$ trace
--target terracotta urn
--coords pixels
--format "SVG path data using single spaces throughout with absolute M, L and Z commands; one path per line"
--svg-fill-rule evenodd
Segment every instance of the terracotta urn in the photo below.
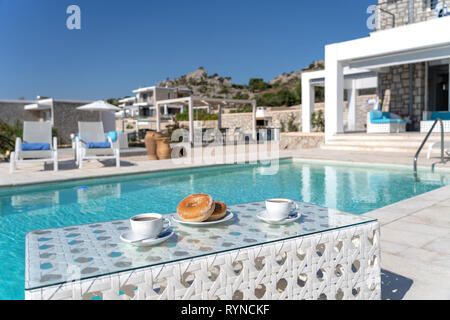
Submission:
M 156 139 L 162 137 L 162 134 L 154 131 L 149 131 L 146 133 L 145 140 L 145 145 L 146 147 L 149 160 L 158 160 L 157 154 L 156 151 L 157 150 Z
M 157 138 L 156 141 L 156 153 L 159 160 L 170 159 L 171 159 L 171 155 L 170 138 L 163 137 L 161 138 Z

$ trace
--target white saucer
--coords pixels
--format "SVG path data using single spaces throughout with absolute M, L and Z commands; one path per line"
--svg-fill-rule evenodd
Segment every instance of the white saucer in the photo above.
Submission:
M 190 222 L 182 221 L 179 217 L 178 215 L 173 215 L 172 218 L 173 221 L 180 224 L 195 226 L 209 226 L 222 223 L 231 220 L 234 216 L 234 215 L 231 211 L 227 210 L 227 212 L 226 216 L 222 219 L 217 221 L 205 222 Z
M 265 210 L 263 211 L 262 211 L 257 214 L 257 218 L 267 223 L 277 225 L 282 225 L 297 221 L 301 216 L 301 212 L 299 212 L 299 211 L 292 214 L 287 218 L 282 220 L 276 220 L 270 219 L 267 215 L 267 211 Z
M 161 243 L 165 241 L 171 237 L 174 233 L 173 229 L 167 228 L 160 233 L 157 238 L 152 238 L 143 240 L 138 242 L 133 242 L 140 239 L 140 237 L 135 234 L 131 231 L 125 233 L 121 235 L 120 239 L 125 242 L 132 245 L 140 247 L 144 247 L 153 246 Z

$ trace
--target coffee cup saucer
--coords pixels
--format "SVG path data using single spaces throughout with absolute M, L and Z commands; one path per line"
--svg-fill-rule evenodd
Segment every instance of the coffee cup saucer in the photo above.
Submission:
M 299 211 L 292 212 L 287 218 L 280 220 L 273 219 L 268 216 L 267 210 L 263 210 L 257 214 L 257 218 L 267 223 L 277 225 L 282 225 L 297 221 L 301 216 L 301 212 Z
M 169 227 L 160 232 L 160 234 L 155 238 L 149 238 L 141 240 L 142 238 L 143 237 L 136 234 L 131 230 L 122 234 L 120 238 L 123 242 L 134 245 L 134 246 L 143 247 L 153 246 L 161 243 L 165 241 L 171 237 L 174 233 L 174 231 Z

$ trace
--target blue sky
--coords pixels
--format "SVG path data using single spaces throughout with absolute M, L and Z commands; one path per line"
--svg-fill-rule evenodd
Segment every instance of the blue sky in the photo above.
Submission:
M 21 96 L 32 100 L 38 95 L 69 99 L 102 99 L 131 95 L 131 91 L 142 85 L 153 85 L 160 81 L 189 73 L 202 65 L 210 74 L 217 73 L 223 77 L 230 76 L 234 83 L 246 84 L 251 77 L 260 77 L 268 81 L 281 73 L 300 70 L 315 60 L 324 59 L 324 45 L 365 36 L 369 33 L 366 24 L 368 6 L 377 0 L 328 0 L 320 1 L 286 0 L 269 1 L 265 0 L 173 0 L 169 1 L 135 0 L 122 1 L 94 0 L 0 0 L 0 99 L 16 99 Z M 81 7 L 82 30 L 67 30 L 66 25 L 66 8 L 73 3 Z

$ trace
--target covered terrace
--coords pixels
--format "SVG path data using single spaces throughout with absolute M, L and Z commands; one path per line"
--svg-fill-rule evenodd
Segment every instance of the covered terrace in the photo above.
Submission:
M 200 108 L 218 108 L 218 128 L 221 129 L 222 127 L 221 115 L 224 108 L 235 107 L 241 105 L 252 105 L 252 136 L 253 140 L 257 140 L 256 119 L 256 101 L 254 100 L 221 99 L 191 96 L 181 98 L 157 101 L 156 104 L 156 127 L 158 132 L 160 131 L 161 117 L 161 113 L 160 106 L 165 105 L 182 105 L 188 107 L 189 123 L 189 140 L 192 144 L 194 140 L 194 110 Z

